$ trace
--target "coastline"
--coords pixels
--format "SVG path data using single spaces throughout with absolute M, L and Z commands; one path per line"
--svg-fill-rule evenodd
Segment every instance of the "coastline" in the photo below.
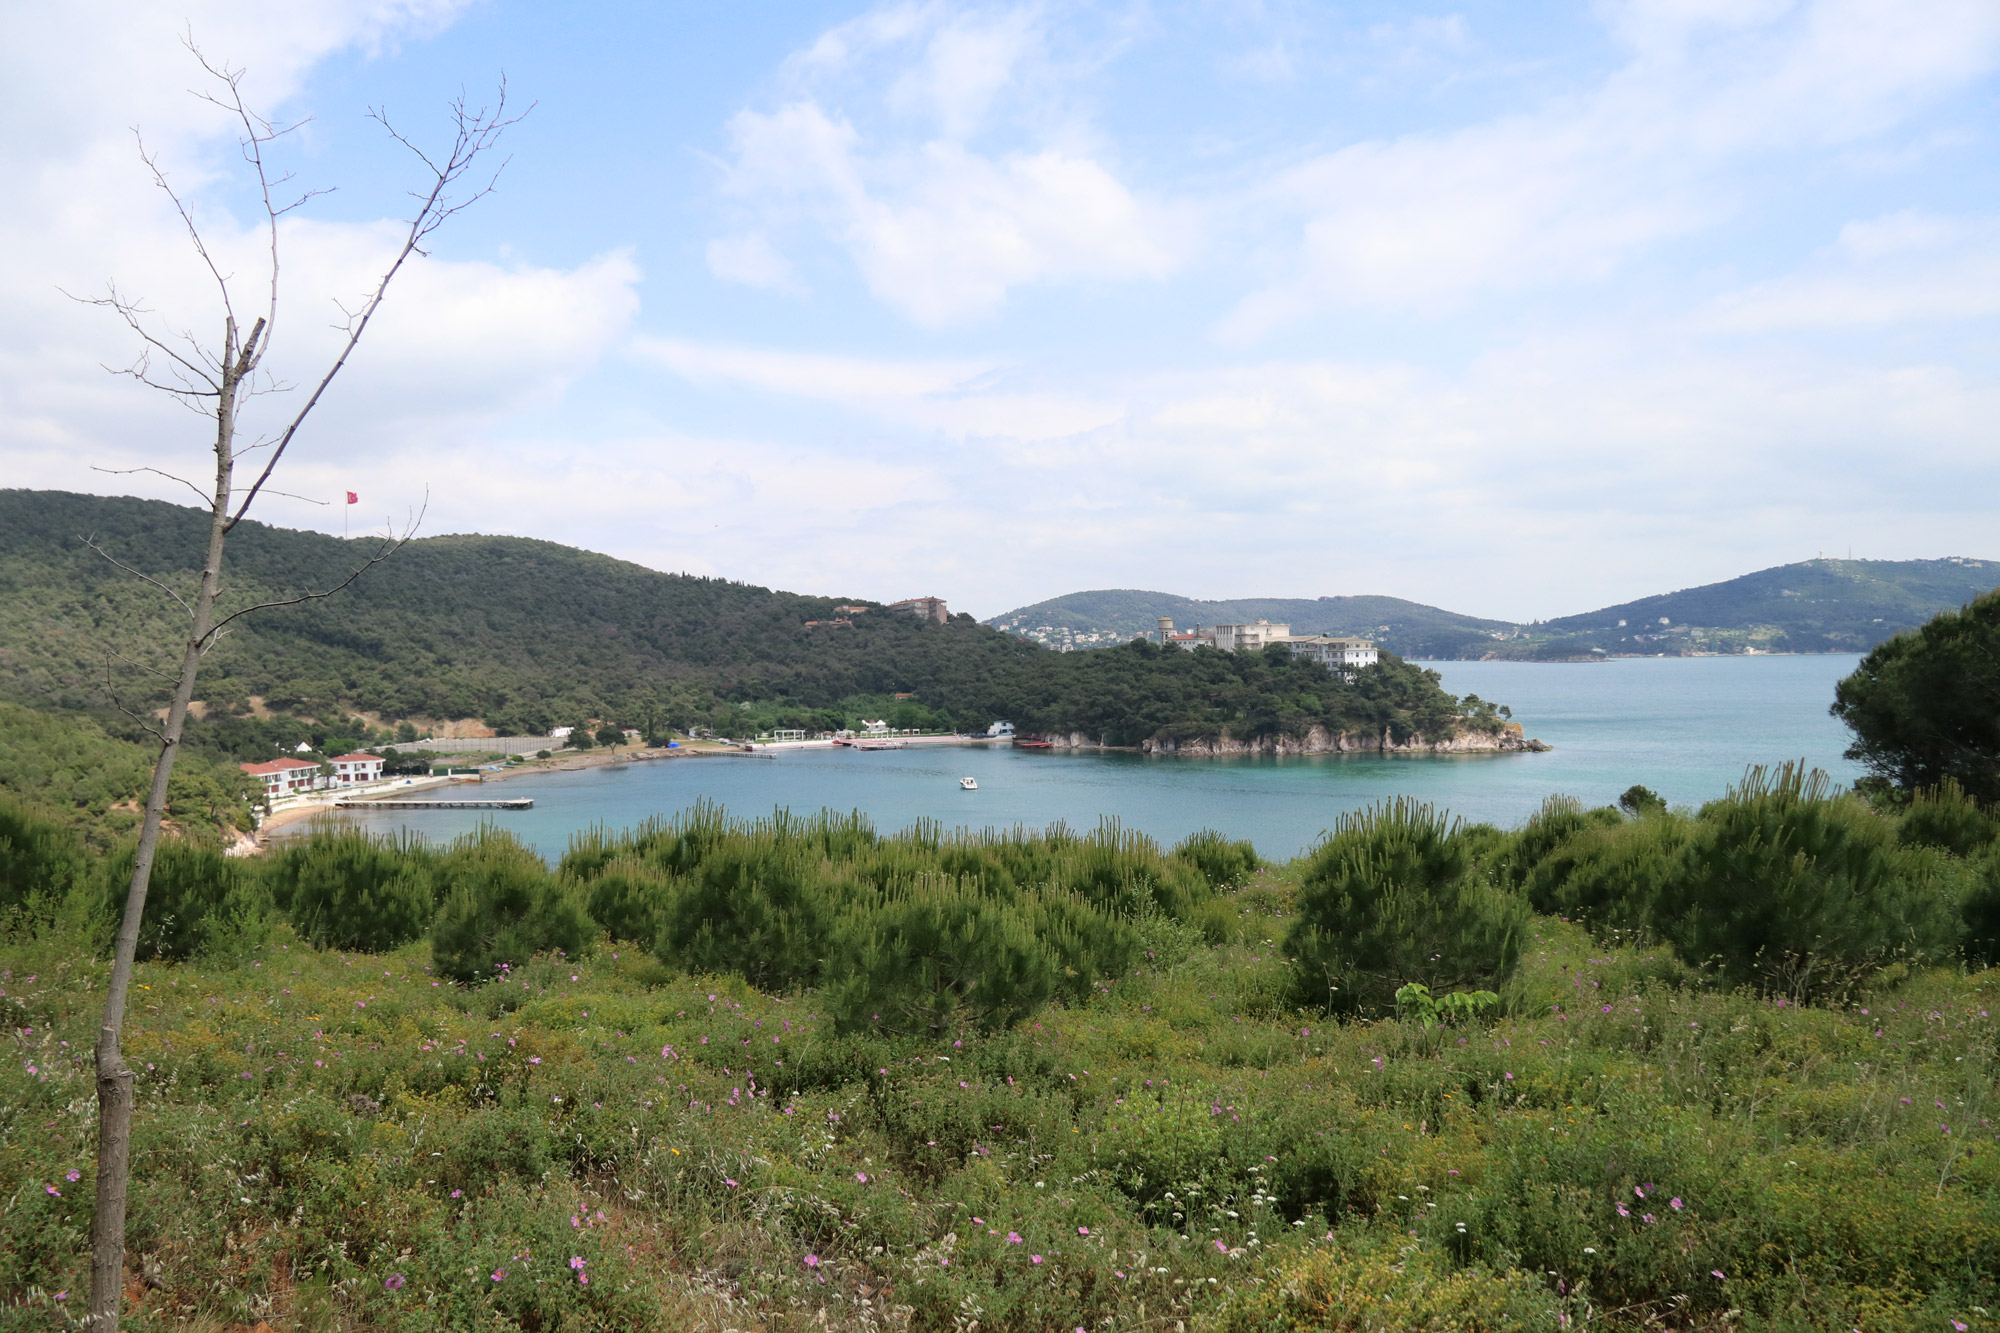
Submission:
M 412 779 L 409 784 L 356 797 L 336 789 L 314 794 L 321 798 L 264 814 L 254 834 L 245 836 L 250 846 L 238 854 L 249 855 L 269 850 L 270 840 L 281 830 L 336 811 L 336 801 L 351 800 L 361 803 L 392 801 L 405 793 L 432 790 L 457 783 L 480 783 L 642 761 L 705 757 L 747 756 L 747 751 L 713 744 L 694 749 L 698 742 L 671 749 L 638 747 L 630 750 L 598 750 L 579 752 L 560 752 L 550 759 L 480 770 L 477 777 L 448 778 L 439 776 Z

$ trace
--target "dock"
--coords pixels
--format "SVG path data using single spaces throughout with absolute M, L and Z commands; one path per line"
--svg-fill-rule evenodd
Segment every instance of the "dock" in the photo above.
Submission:
M 533 807 L 533 798 L 519 797 L 491 800 L 414 799 L 374 800 L 336 800 L 333 805 L 338 809 L 430 809 L 453 810 L 525 810 Z

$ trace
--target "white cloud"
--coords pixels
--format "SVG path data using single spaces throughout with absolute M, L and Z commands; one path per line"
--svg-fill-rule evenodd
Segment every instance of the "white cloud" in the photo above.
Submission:
M 222 322 L 217 296 L 167 202 L 149 182 L 129 130 L 136 123 L 193 209 L 224 272 L 235 275 L 238 306 L 261 307 L 264 232 L 233 210 L 234 131 L 218 110 L 188 94 L 205 78 L 179 43 L 179 20 L 147 6 L 44 6 L 24 16 L 0 60 L 3 95 L 56 133 L 13 133 L 0 140 L 0 163 L 16 188 L 0 218 L 0 248 L 17 260 L 0 270 L 0 438 L 14 482 L 98 490 L 110 484 L 87 467 L 153 465 L 206 474 L 204 429 L 177 407 L 98 367 L 127 364 L 137 348 L 115 319 L 67 301 L 59 289 L 94 295 L 110 278 L 158 312 L 160 325 L 210 339 Z M 413 259 L 284 467 L 309 469 L 316 455 L 354 469 L 366 457 L 409 452 L 553 401 L 619 337 L 636 312 L 637 268 L 627 252 L 606 253 L 570 268 L 449 258 L 453 231 L 445 231 L 438 257 Z M 266 13 L 199 5 L 188 24 L 211 59 L 247 68 L 246 93 L 266 114 L 301 114 L 297 93 L 316 62 L 344 49 L 376 50 L 431 33 L 451 20 L 459 5 L 434 2 L 337 4 L 312 1 Z M 267 370 L 292 385 L 315 382 L 338 346 L 339 300 L 351 307 L 372 287 L 401 239 L 397 224 L 312 221 L 311 207 L 283 224 L 281 305 Z M 243 423 L 251 436 L 298 406 L 302 390 L 254 402 Z M 384 140 L 385 175 L 404 171 L 403 151 Z M 413 499 L 427 480 L 408 467 L 403 481 Z M 164 484 L 139 488 L 184 500 L 186 493 Z M 310 146 L 280 146 L 281 167 Z M 423 140 L 437 127 L 414 122 L 404 127 Z M 51 49 L 81 53 L 75 60 L 46 60 Z M 508 208 L 505 186 L 483 209 Z
M 1981 318 L 2000 314 L 2000 219 L 1964 219 L 1907 211 L 1846 225 L 1835 243 L 1796 272 L 1725 294 L 1689 321 L 1692 328 L 1723 333 L 1831 332 Z
M 1297 255 L 1281 279 L 1243 299 L 1218 328 L 1225 341 L 1259 339 L 1281 324 L 1329 307 L 1440 314 L 1489 294 L 1598 282 L 1666 240 L 1695 232 L 1736 211 L 1746 184 L 1736 176 L 1772 152 L 1802 144 L 1840 144 L 1883 131 L 1914 109 L 2000 64 L 2000 10 L 1982 0 L 1769 0 L 1751 5 L 1705 0 L 1642 0 L 1609 8 L 1609 18 L 1628 43 L 1630 61 L 1589 92 L 1458 128 L 1349 144 L 1285 172 L 1258 193 L 1260 200 L 1297 219 Z

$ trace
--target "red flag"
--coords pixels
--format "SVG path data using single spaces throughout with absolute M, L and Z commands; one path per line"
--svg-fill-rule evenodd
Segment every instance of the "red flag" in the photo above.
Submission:
M 349 491 L 346 494 L 346 504 L 353 505 L 358 503 L 358 497 L 355 492 Z

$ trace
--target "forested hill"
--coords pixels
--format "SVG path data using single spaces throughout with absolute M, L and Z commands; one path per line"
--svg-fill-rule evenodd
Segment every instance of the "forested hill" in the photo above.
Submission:
M 1447 734 L 1460 725 L 1458 705 L 1424 673 L 1392 660 L 1364 690 L 1313 666 L 1125 649 L 1118 654 L 1057 654 L 958 616 L 942 625 L 876 607 L 834 627 L 836 598 L 789 594 L 723 580 L 669 574 L 548 542 L 461 534 L 417 539 L 333 599 L 247 617 L 208 656 L 197 693 L 208 715 L 191 739 L 237 753 L 270 753 L 268 714 L 340 727 L 357 712 L 381 723 L 477 718 L 506 733 L 532 734 L 594 718 L 634 726 L 843 725 L 857 709 L 901 708 L 899 724 L 980 727 L 999 717 L 1033 730 L 1078 731 L 1116 743 L 1224 731 L 1243 738 L 1309 726 Z M 170 600 L 83 547 L 85 534 L 136 571 L 188 590 L 205 541 L 205 513 L 156 501 L 6 489 L 0 492 L 0 694 L 36 708 L 105 711 L 106 654 L 161 663 L 184 632 Z M 331 584 L 364 559 L 374 544 L 244 522 L 232 536 L 225 568 L 225 610 Z M 165 683 L 113 663 L 123 703 L 138 709 L 164 703 Z
M 1768 569 L 1726 581 L 1659 595 L 1555 620 L 1526 624 L 1481 619 L 1394 598 L 1374 596 L 1198 601 L 1164 593 L 1114 589 L 1075 593 L 1018 609 L 986 622 L 1011 633 L 1052 641 L 1067 637 L 1083 646 L 1098 646 L 1153 629 L 1158 615 L 1172 616 L 1180 627 L 1264 619 L 1291 623 L 1295 633 L 1355 634 L 1373 638 L 1401 656 L 1423 659 L 1566 659 L 1599 656 L 1745 652 L 1862 652 L 2000 585 L 2000 562 L 1950 556 L 1935 560 L 1887 561 L 1818 559 Z
M 1517 628 L 1510 622 L 1477 618 L 1389 596 L 1329 596 L 1314 598 L 1252 598 L 1206 601 L 1144 590 L 1114 589 L 1073 593 L 1016 609 L 984 622 L 1006 632 L 1056 644 L 1066 636 L 1083 646 L 1104 646 L 1156 630 L 1158 616 L 1172 617 L 1177 627 L 1250 622 L 1260 618 L 1292 625 L 1294 633 L 1366 636 L 1404 657 L 1447 658 L 1465 655 L 1464 649 L 1492 642 L 1493 635 Z

